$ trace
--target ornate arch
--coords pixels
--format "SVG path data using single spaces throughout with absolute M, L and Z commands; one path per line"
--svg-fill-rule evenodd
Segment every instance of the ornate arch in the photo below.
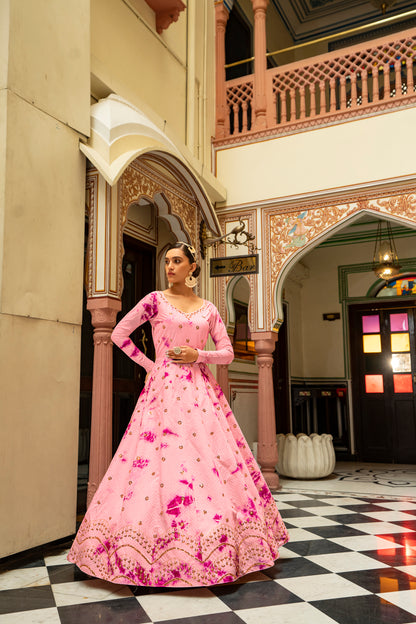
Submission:
M 265 231 L 269 233 L 265 238 L 266 251 L 265 256 L 266 272 L 265 288 L 267 293 L 267 300 L 271 305 L 267 312 L 267 326 L 277 332 L 283 320 L 282 299 L 282 291 L 284 280 L 293 265 L 312 249 L 339 229 L 343 228 L 348 223 L 357 219 L 364 214 L 368 214 L 397 222 L 410 228 L 416 229 L 416 190 L 412 189 L 411 193 L 342 204 L 301 209 L 267 210 L 265 222 Z

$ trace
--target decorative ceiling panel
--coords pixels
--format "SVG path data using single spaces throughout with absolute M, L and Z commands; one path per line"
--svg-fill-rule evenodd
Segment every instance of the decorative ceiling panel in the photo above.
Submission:
M 295 42 L 301 42 L 328 35 L 368 23 L 377 21 L 383 17 L 380 11 L 368 0 L 271 0 L 271 4 L 278 12 L 285 23 Z M 416 8 L 414 0 L 397 0 L 393 7 L 388 10 L 385 17 L 397 15 Z

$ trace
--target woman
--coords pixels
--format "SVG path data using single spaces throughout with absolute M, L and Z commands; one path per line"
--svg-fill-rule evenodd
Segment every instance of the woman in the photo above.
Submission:
M 119 322 L 112 334 L 112 341 L 148 372 L 145 385 L 119 447 L 88 509 L 67 558 L 87 573 L 115 583 L 154 586 L 205 586 L 229 582 L 250 572 L 272 566 L 278 555 L 278 548 L 288 540 L 287 533 L 274 501 L 223 394 L 206 364 L 229 364 L 233 358 L 233 350 L 221 317 L 213 304 L 198 297 L 193 291 L 199 271 L 194 248 L 180 241 L 166 253 L 165 268 L 170 289 L 148 294 Z M 130 340 L 129 335 L 146 320 L 151 322 L 156 354 L 155 363 L 147 358 Z M 217 350 L 205 352 L 204 347 L 210 334 Z

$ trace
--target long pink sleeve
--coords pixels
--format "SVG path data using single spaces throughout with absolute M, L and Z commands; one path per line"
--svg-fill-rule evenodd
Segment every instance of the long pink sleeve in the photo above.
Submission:
M 147 295 L 129 312 L 124 316 L 114 329 L 111 336 L 112 341 L 120 348 L 135 362 L 147 370 L 148 373 L 155 363 L 150 359 L 141 351 L 138 348 L 129 337 L 132 332 L 138 327 L 155 316 L 157 312 L 157 298 L 156 293 L 152 292 Z
M 219 313 L 215 306 L 212 306 L 212 313 L 210 319 L 210 334 L 217 349 L 213 351 L 208 351 L 197 349 L 199 355 L 196 361 L 197 363 L 222 364 L 230 364 L 234 358 L 234 354 L 232 345 L 223 322 Z

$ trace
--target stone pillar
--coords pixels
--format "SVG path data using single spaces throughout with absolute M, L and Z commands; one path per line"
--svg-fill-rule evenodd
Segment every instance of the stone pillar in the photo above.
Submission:
M 87 505 L 88 507 L 105 473 L 112 458 L 112 406 L 113 384 L 113 364 L 111 334 L 116 322 L 117 313 L 121 310 L 121 301 L 116 299 L 107 296 L 98 298 L 88 298 L 87 307 L 91 313 L 94 330 L 94 353 L 91 428 L 89 474 L 87 497 Z
M 228 373 L 228 365 L 216 365 L 217 380 L 227 400 L 229 401 L 229 394 Z
M 255 348 L 257 353 L 258 373 L 258 453 L 257 460 L 261 468 L 264 477 L 270 489 L 279 489 L 279 478 L 275 470 L 278 458 L 277 449 L 274 395 L 272 366 L 273 368 L 273 354 L 277 337 L 275 332 L 267 331 L 269 332 L 252 332 L 251 336 L 255 343 Z
M 225 136 L 226 116 L 228 113 L 226 105 L 226 88 L 225 84 L 226 80 L 225 63 L 225 34 L 229 13 L 222 1 L 215 3 L 216 35 L 216 138 L 222 138 Z
M 254 129 L 259 130 L 267 127 L 266 106 L 266 72 L 267 68 L 266 47 L 266 11 L 269 0 L 252 0 L 254 16 L 254 96 L 253 100 L 254 116 Z

